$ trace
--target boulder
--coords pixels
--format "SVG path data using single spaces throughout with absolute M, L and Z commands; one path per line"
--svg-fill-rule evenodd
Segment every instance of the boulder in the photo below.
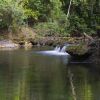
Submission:
M 86 45 L 82 44 L 80 44 L 74 45 L 76 44 L 73 45 L 68 47 L 66 51 L 68 53 L 72 56 L 73 59 L 84 60 L 88 59 L 92 54 L 92 52 L 90 48 Z

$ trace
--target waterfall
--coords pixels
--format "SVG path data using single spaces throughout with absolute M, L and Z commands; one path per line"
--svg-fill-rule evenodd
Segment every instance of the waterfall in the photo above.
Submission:
M 61 52 L 66 52 L 66 49 L 68 45 L 65 45 L 61 48 L 60 46 L 56 46 L 54 49 L 54 51 Z
M 43 54 L 48 55 L 58 55 L 59 56 L 64 55 L 62 56 L 66 55 L 70 55 L 66 52 L 66 49 L 68 45 L 67 43 L 66 45 L 62 46 L 57 46 L 53 49 L 55 50 L 51 50 L 41 51 L 37 52 Z
M 60 52 L 60 48 L 61 47 L 57 46 L 54 48 L 54 51 L 56 51 Z
M 66 51 L 66 47 L 68 46 L 63 46 L 61 50 L 59 51 L 61 52 L 65 52 Z

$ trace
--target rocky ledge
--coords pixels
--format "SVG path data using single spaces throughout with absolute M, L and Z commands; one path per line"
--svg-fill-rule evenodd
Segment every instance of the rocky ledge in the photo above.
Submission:
M 1 50 L 8 49 L 15 49 L 19 48 L 19 44 L 17 44 L 10 40 L 1 40 L 0 43 L 0 48 Z
M 92 52 L 90 47 L 84 44 L 76 44 L 69 46 L 66 51 L 67 52 L 71 55 L 73 59 L 84 60 L 88 59 L 92 54 Z
M 100 65 L 100 39 L 98 38 L 94 40 L 94 41 L 87 45 L 88 44 L 74 44 L 68 47 L 66 51 L 67 52 L 72 56 L 72 58 L 76 60 L 76 59 L 79 60 L 85 60 L 90 62 L 94 64 Z

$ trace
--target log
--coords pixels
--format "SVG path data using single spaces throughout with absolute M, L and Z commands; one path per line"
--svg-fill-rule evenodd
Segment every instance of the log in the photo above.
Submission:
M 85 38 L 86 38 L 92 41 L 95 40 L 91 37 L 93 36 L 88 35 L 84 32 L 83 34 Z

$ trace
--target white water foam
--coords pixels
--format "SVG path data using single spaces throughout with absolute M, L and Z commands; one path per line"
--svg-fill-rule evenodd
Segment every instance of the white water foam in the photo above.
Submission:
M 58 56 L 56 55 L 61 56 L 65 56 L 69 55 L 66 51 L 67 46 L 63 46 L 61 49 L 59 46 L 56 46 L 54 49 L 54 50 L 41 51 L 38 52 L 38 53 L 46 55 L 55 55 Z

